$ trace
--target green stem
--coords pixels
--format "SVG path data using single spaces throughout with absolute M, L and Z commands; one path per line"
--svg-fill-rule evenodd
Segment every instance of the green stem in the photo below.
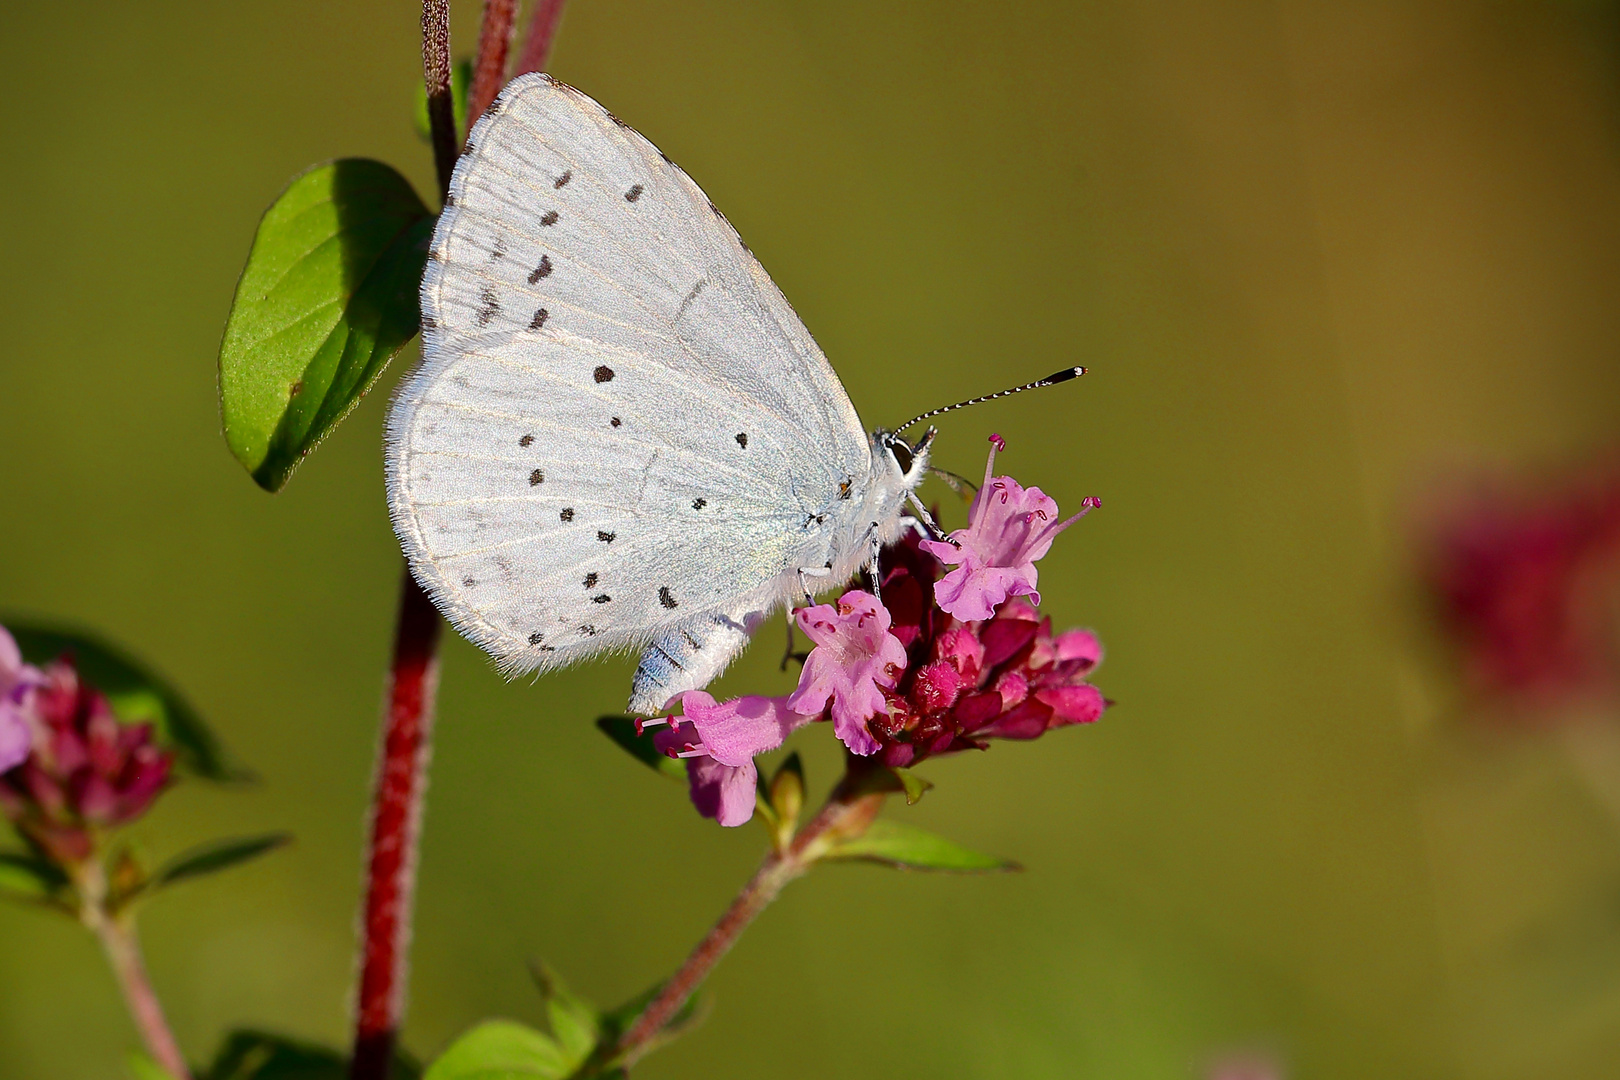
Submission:
M 106 907 L 107 890 L 104 870 L 99 862 L 93 858 L 80 867 L 75 875 L 81 898 L 80 919 L 98 938 L 119 985 L 132 1018 L 152 1059 L 177 1080 L 190 1080 L 189 1069 L 164 1016 L 160 1003 L 148 977 L 136 935 L 132 916 L 111 914 Z

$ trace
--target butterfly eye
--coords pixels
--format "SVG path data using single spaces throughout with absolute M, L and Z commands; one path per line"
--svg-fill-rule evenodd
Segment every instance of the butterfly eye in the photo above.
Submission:
M 898 466 L 902 474 L 909 474 L 914 460 L 912 449 L 902 440 L 897 438 L 891 438 L 888 442 L 888 450 Z

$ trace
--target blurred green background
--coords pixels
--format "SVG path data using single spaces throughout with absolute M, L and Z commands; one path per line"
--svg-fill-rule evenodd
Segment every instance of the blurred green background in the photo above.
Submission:
M 1620 1063 L 1620 835 L 1565 745 L 1533 734 L 1469 734 L 1452 723 L 1457 694 L 1411 603 L 1409 517 L 1424 485 L 1450 467 L 1571 460 L 1610 443 L 1620 420 L 1620 30 L 1610 6 L 1487 0 L 1051 3 L 572 0 L 551 68 L 640 129 L 701 183 L 759 255 L 829 354 L 869 425 L 1084 361 L 1085 381 L 947 419 L 936 460 L 973 476 L 991 429 L 1008 436 L 1007 470 L 1073 508 L 1087 494 L 1105 503 L 1042 564 L 1044 601 L 1059 623 L 1095 626 L 1110 650 L 1097 681 L 1118 704 L 1098 726 L 925 766 L 940 787 L 906 817 L 1029 867 L 1022 876 L 952 879 L 834 866 L 792 887 L 718 971 L 711 1021 L 637 1072 L 648 1077 L 1191 1077 L 1225 1051 L 1260 1050 L 1300 1077 L 1611 1078 Z M 124 643 L 183 687 L 264 782 L 243 793 L 180 785 L 137 830 L 156 857 L 215 835 L 289 828 L 297 846 L 153 904 L 142 923 L 154 980 L 192 1057 L 244 1023 L 342 1044 L 346 1031 L 364 808 L 400 566 L 381 491 L 380 420 L 405 356 L 278 497 L 263 495 L 229 456 L 219 430 L 213 358 L 259 213 L 306 164 L 348 154 L 390 160 L 431 191 L 431 156 L 412 130 L 419 7 L 407 2 L 8 4 L 0 48 L 0 289 L 7 300 L 0 394 L 0 609 L 69 619 Z M 485 1015 L 539 1016 L 523 961 L 541 955 L 598 1001 L 626 997 L 672 969 L 752 868 L 762 834 L 719 829 L 595 733 L 589 719 L 623 705 L 628 661 L 509 684 L 459 638 L 447 643 L 405 1043 L 423 1057 Z M 135 1037 L 89 936 L 60 918 L 6 906 L 0 909 L 0 1075 L 10 1080 L 116 1077 Z M 725 679 L 724 688 L 782 692 L 774 636 Z M 834 778 L 830 738 L 804 734 L 816 787 Z M 457 0 L 455 52 L 473 49 L 478 8 Z

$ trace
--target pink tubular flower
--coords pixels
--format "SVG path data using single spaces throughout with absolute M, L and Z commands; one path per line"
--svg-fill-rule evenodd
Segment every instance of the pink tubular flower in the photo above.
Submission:
M 787 706 L 796 713 L 814 717 L 830 707 L 835 733 L 852 753 L 865 756 L 875 753 L 879 748 L 866 723 L 886 708 L 884 691 L 894 686 L 907 661 L 904 644 L 890 632 L 891 613 L 872 595 L 858 589 L 845 593 L 835 605 L 820 605 L 796 611 L 797 623 L 815 645 L 805 662 L 798 688 L 787 699 Z
M 1036 561 L 1045 555 L 1058 534 L 1101 503 L 1097 498 L 1085 498 L 1080 512 L 1060 522 L 1056 502 L 1035 487 L 1025 488 L 1009 477 L 993 476 L 996 452 L 1006 445 L 999 435 L 992 435 L 985 479 L 970 508 L 968 527 L 951 533 L 947 541 L 923 540 L 922 547 L 948 565 L 958 565 L 935 584 L 936 602 L 947 614 L 968 622 L 989 619 L 996 606 L 1011 597 L 1028 596 L 1038 604 Z
M 14 638 L 0 626 L 0 774 L 21 763 L 28 756 L 32 742 L 33 726 L 30 720 L 33 693 L 44 679 L 39 669 L 24 663 Z
M 154 743 L 151 724 L 126 724 L 118 721 L 104 695 L 81 681 L 70 657 L 49 664 L 33 694 L 33 718 L 37 725 L 33 746 L 23 762 L 0 776 L 0 810 L 22 833 L 60 864 L 84 860 L 93 850 L 96 830 L 125 823 L 143 814 L 169 781 L 174 756 Z
M 757 772 L 753 757 L 777 748 L 793 730 L 814 718 L 794 713 L 781 698 L 747 696 L 720 703 L 704 691 L 689 691 L 682 695 L 683 717 L 670 717 L 669 725 L 654 735 L 654 744 L 662 753 L 685 759 L 693 803 L 702 815 L 714 818 L 723 826 L 739 826 L 751 819 L 754 810 Z M 645 721 L 643 727 L 664 724 L 664 720 Z

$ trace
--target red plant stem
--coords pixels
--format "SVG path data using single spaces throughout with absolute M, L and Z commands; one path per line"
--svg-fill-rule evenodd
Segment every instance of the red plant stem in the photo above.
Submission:
M 391 673 L 386 721 L 375 781 L 370 824 L 370 847 L 362 921 L 363 942 L 350 1080 L 385 1080 L 406 1001 L 407 965 L 417 857 L 438 673 L 437 647 L 443 625 L 440 616 L 407 568 L 403 578 Z
M 421 22 L 424 81 L 435 162 L 441 195 L 447 191 L 460 147 L 460 140 L 455 129 L 451 77 L 449 14 L 449 0 L 423 0 Z
M 566 0 L 534 0 L 534 6 L 529 27 L 514 76 L 544 70 L 548 62 Z
M 509 49 L 516 17 L 517 0 L 485 0 L 476 64 L 469 95 L 466 124 L 469 131 L 496 96 L 504 83 Z
M 770 852 L 718 921 L 616 1045 L 614 1063 L 627 1069 L 652 1048 L 653 1040 L 677 1014 L 752 921 L 769 905 L 789 882 L 804 874 L 822 853 L 818 842 L 829 835 L 852 835 L 864 832 L 883 802 L 883 794 L 846 796 L 844 792 L 852 786 L 847 777 L 811 822 L 798 832 L 785 850 Z

